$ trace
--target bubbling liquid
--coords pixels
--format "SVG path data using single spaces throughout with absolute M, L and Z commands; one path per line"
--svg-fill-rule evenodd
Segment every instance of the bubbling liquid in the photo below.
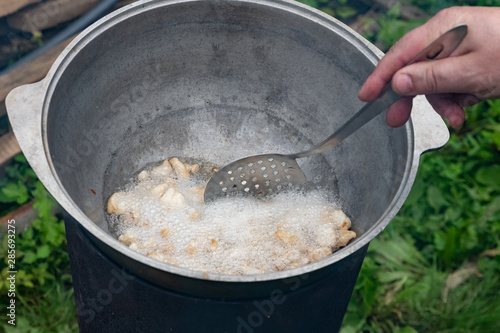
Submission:
M 349 230 L 351 223 L 348 217 L 329 199 L 327 194 L 319 190 L 304 192 L 283 192 L 265 200 L 249 197 L 227 197 L 207 204 L 203 203 L 203 190 L 212 168 L 184 163 L 175 158 L 154 167 L 143 170 L 126 186 L 126 190 L 115 193 L 108 200 L 109 221 L 119 241 L 140 253 L 155 259 L 181 267 L 199 271 L 226 274 L 258 274 L 295 268 L 318 260 L 345 246 L 356 234 Z

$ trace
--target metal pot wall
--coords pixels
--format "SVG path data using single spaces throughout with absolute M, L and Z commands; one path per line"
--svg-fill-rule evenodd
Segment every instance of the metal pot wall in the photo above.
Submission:
M 14 132 L 28 160 L 43 183 L 70 216 L 80 223 L 99 248 L 130 271 L 159 286 L 187 294 L 212 298 L 237 299 L 270 295 L 270 291 L 283 285 L 283 279 L 305 274 L 309 276 L 303 287 L 349 262 L 350 256 L 367 245 L 391 220 L 404 202 L 413 182 L 421 153 L 444 145 L 448 138 L 448 132 L 443 122 L 423 99 L 416 99 L 411 121 L 403 128 L 393 129 L 386 126 L 384 116 L 378 117 L 335 149 L 299 162 L 310 181 L 331 191 L 351 218 L 358 237 L 345 248 L 320 261 L 292 270 L 266 274 L 242 276 L 224 275 L 187 270 L 145 257 L 117 241 L 109 232 L 105 214 L 105 203 L 115 188 L 148 163 L 174 156 L 201 158 L 220 165 L 252 154 L 297 152 L 324 139 L 363 105 L 355 95 L 383 53 L 360 36 L 332 17 L 294 1 L 242 0 L 151 0 L 136 2 L 105 17 L 80 34 L 59 57 L 45 79 L 38 83 L 17 88 L 7 97 L 7 108 Z

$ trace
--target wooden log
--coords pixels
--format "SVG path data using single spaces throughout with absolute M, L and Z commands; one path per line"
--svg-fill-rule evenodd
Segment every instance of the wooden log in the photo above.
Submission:
M 16 155 L 21 152 L 21 149 L 12 131 L 0 137 L 0 165 L 3 165 Z
M 10 224 L 15 226 L 15 230 L 17 234 L 21 233 L 23 231 L 30 225 L 31 225 L 31 221 L 37 217 L 37 213 L 33 208 L 35 201 L 31 201 L 23 205 L 15 210 L 0 218 L 0 224 L 1 232 L 5 232 L 9 229 L 8 224 L 9 221 L 14 220 L 15 222 Z M 13 231 L 12 227 L 10 227 Z
M 71 38 L 50 50 L 46 53 L 10 72 L 0 77 L 0 117 L 6 115 L 5 100 L 6 97 L 9 92 L 16 87 L 21 85 L 35 82 L 41 80 L 46 74 L 57 57 L 72 39 Z M 13 133 L 9 132 L 8 134 L 0 137 L 0 166 L 8 161 L 21 150 Z
M 0 117 L 6 115 L 5 98 L 10 91 L 20 85 L 31 83 L 41 80 L 46 74 L 57 57 L 72 39 L 72 37 L 66 41 L 53 48 L 46 53 L 10 72 L 0 77 Z M 0 166 L 8 161 L 21 150 L 12 132 L 0 137 Z
M 20 11 L 8 17 L 7 22 L 9 26 L 20 31 L 31 32 L 41 31 L 58 25 L 58 24 L 69 21 L 78 17 L 87 12 L 99 2 L 99 0 L 80 0 L 76 1 L 72 0 L 48 0 Z
M 39 2 L 41 0 L 0 0 L 0 17 L 6 16 L 10 14 L 14 13 L 20 9 L 28 5 Z
M 35 200 L 32 200 L 13 211 L 9 213 L 4 216 L 0 217 L 0 226 L 1 232 L 5 232 L 9 229 L 8 224 L 9 220 L 14 220 L 15 222 L 15 230 L 17 234 L 22 233 L 25 229 L 31 225 L 32 221 L 38 217 L 38 215 L 36 211 L 33 207 Z M 52 209 L 52 214 L 56 215 L 61 212 L 61 207 L 57 205 Z
M 72 38 L 71 38 L 53 48 L 44 54 L 29 62 L 0 77 L 0 101 L 4 100 L 9 92 L 16 87 L 21 85 L 35 82 L 41 80 L 46 74 L 57 57 L 67 45 Z

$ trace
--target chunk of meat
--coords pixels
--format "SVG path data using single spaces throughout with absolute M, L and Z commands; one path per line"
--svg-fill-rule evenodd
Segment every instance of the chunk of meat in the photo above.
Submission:
M 134 219 L 139 219 L 140 217 L 139 210 L 135 203 L 135 197 L 133 193 L 127 192 L 116 192 L 108 199 L 107 206 L 107 212 L 110 214 L 122 215 L 129 214 Z
M 158 185 L 151 189 L 151 191 L 150 191 L 153 196 L 157 198 L 161 198 L 170 187 L 170 184 L 166 183 L 161 183 L 163 184 Z
M 337 243 L 337 247 L 345 247 L 350 241 L 356 237 L 356 233 L 353 231 L 345 229 L 341 229 L 339 232 L 338 242 Z
M 165 192 L 160 198 L 161 202 L 166 205 L 170 208 L 174 208 L 179 209 L 186 207 L 186 204 L 184 196 L 179 192 L 177 191 L 172 187 L 169 187 Z
M 164 160 L 162 164 L 156 167 L 151 170 L 151 174 L 153 177 L 160 178 L 166 178 L 170 176 L 173 170 L 172 166 L 168 160 Z
M 178 177 L 182 179 L 188 179 L 190 178 L 190 174 L 186 167 L 186 165 L 177 158 L 174 157 L 169 161 L 177 176 Z

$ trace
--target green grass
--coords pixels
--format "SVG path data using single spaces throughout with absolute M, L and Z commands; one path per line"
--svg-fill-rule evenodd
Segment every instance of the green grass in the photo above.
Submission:
M 0 332 L 21 332 L 25 333 L 46 332 L 77 332 L 76 314 L 65 235 L 64 222 L 52 213 L 56 203 L 46 190 L 28 165 L 23 155 L 17 155 L 13 164 L 5 168 L 6 176 L 0 180 L 1 187 L 0 196 L 2 215 L 13 209 L 18 205 L 23 204 L 31 200 L 35 200 L 34 207 L 38 215 L 32 222 L 31 226 L 15 237 L 15 245 L 16 294 L 14 298 L 16 302 L 16 326 L 8 325 L 7 311 L 1 311 L 0 316 Z M 9 285 L 7 279 L 9 269 L 8 265 L 9 237 L 3 233 L 0 237 L 0 255 L 3 259 L 0 263 L 0 305 L 4 310 L 11 299 L 8 294 Z
M 468 110 L 467 124 L 461 129 L 453 133 L 447 145 L 440 150 L 423 155 L 415 183 L 407 200 L 399 213 L 385 230 L 372 242 L 345 319 L 342 333 L 357 332 L 500 332 L 500 157 L 500 100 L 484 102 Z
M 389 225 L 371 244 L 343 324 L 342 333 L 359 332 L 500 332 L 500 101 L 486 101 L 467 110 L 467 122 L 460 130 L 452 130 L 451 138 L 444 148 L 422 156 L 417 177 L 411 192 L 400 212 Z M 51 212 L 55 202 L 45 190 L 20 154 L 14 164 L 5 169 L 6 175 L 0 182 L 0 216 L 31 200 L 35 199 L 38 215 L 31 227 L 16 238 L 17 293 L 17 325 L 15 329 L 7 324 L 4 310 L 0 315 L 0 332 L 77 332 L 76 316 L 63 221 Z M 397 5 L 377 19 L 378 32 L 367 37 L 380 44 L 390 45 L 407 31 L 422 22 L 408 22 L 399 18 Z M 356 8 L 347 1 L 307 0 L 307 3 L 347 21 L 354 19 L 372 6 L 372 1 L 362 0 Z M 500 5 L 500 0 L 460 1 L 427 0 L 418 2 L 419 6 L 431 14 L 452 4 Z M 0 238 L 0 254 L 5 260 L 0 261 L 0 307 L 4 308 L 7 301 L 6 283 L 8 240 L 3 234 Z

